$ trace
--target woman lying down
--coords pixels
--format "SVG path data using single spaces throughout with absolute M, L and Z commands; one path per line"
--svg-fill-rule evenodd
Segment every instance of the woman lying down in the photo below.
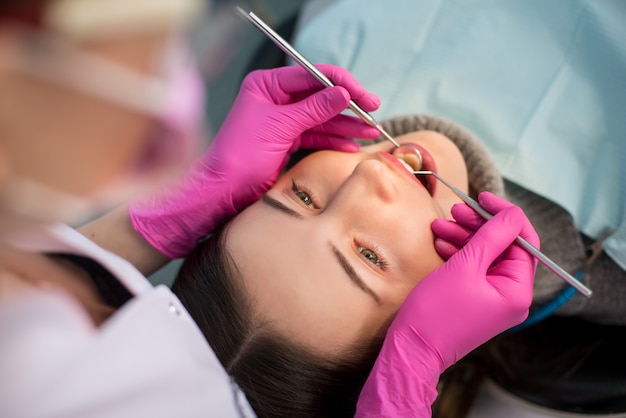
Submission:
M 443 231 L 452 218 L 451 210 L 460 200 L 447 188 L 430 177 L 416 178 L 394 155 L 394 147 L 386 141 L 362 146 L 360 152 L 319 151 L 305 157 L 288 170 L 262 198 L 241 212 L 187 257 L 172 288 L 199 326 L 224 367 L 242 389 L 258 415 L 290 417 L 353 416 L 358 396 L 379 352 L 388 327 L 406 297 L 423 278 L 442 264 L 462 243 L 435 239 L 432 229 Z M 503 183 L 486 151 L 472 135 L 448 122 L 426 117 L 396 119 L 387 127 L 400 143 L 413 143 L 423 154 L 423 169 L 435 171 L 461 190 L 475 196 L 477 191 L 503 192 Z

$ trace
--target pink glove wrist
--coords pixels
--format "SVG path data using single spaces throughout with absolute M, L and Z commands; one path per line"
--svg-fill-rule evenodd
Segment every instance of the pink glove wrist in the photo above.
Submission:
M 231 195 L 225 192 L 228 188 L 228 182 L 224 179 L 209 180 L 206 172 L 202 172 L 203 179 L 199 182 L 193 181 L 200 169 L 194 166 L 185 179 L 175 186 L 156 194 L 132 201 L 129 210 L 130 219 L 134 229 L 142 235 L 152 246 L 171 259 L 178 258 L 190 252 L 200 239 L 213 230 L 225 219 L 235 214 L 239 208 L 229 199 Z M 204 200 L 210 202 L 205 205 L 199 204 L 198 200 L 189 196 L 202 195 Z
M 439 358 L 435 354 L 435 350 L 417 334 L 400 332 L 396 332 L 390 328 L 385 339 L 381 352 L 360 395 L 355 416 L 359 418 L 381 417 L 418 418 L 431 416 L 431 407 L 437 396 L 436 388 L 440 375 L 444 369 Z

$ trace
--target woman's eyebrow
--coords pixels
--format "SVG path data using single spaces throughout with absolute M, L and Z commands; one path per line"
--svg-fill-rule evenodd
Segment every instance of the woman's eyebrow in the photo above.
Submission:
M 261 199 L 261 201 L 273 208 L 278 210 L 290 216 L 300 219 L 305 218 L 301 214 L 281 203 L 281 202 L 270 197 L 266 194 L 264 194 Z
M 331 249 L 337 260 L 350 279 L 355 284 L 366 293 L 370 295 L 376 301 L 378 305 L 382 305 L 380 297 L 369 287 L 365 283 L 344 255 L 330 242 Z
M 331 249 L 336 259 L 353 283 L 366 293 L 370 295 L 377 303 L 378 305 L 382 305 L 381 299 L 371 288 L 367 286 L 362 278 L 358 274 L 352 265 L 348 261 L 346 257 L 331 243 L 330 244 Z M 297 219 L 303 219 L 304 217 L 299 213 L 283 204 L 279 201 L 265 194 L 261 197 L 261 201 L 269 206 Z

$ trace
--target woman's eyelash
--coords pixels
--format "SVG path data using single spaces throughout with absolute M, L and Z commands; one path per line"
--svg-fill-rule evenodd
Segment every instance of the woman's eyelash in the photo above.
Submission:
M 320 209 L 316 202 L 317 201 L 312 191 L 304 187 L 303 187 L 296 183 L 295 179 L 292 179 L 292 186 L 291 188 L 294 193 L 302 202 L 306 206 L 311 207 L 315 209 Z
M 377 267 L 384 271 L 388 268 L 388 264 L 384 256 L 382 256 L 378 246 L 374 245 L 375 246 L 369 246 L 372 248 L 368 248 L 365 246 L 357 245 L 357 250 L 365 259 L 373 264 Z

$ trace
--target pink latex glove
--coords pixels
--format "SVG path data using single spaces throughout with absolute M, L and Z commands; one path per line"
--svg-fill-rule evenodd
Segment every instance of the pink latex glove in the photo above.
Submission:
M 318 65 L 319 69 L 338 86 L 326 89 L 303 68 L 295 66 L 251 72 L 244 80 L 239 93 L 227 117 L 207 152 L 195 162 L 180 183 L 161 193 L 131 202 L 130 217 L 135 230 L 163 254 L 171 258 L 184 256 L 196 245 L 198 240 L 209 233 L 228 217 L 255 201 L 274 183 L 288 162 L 290 154 L 302 147 L 312 149 L 330 149 L 353 152 L 358 150 L 358 145 L 348 138 L 361 138 L 370 139 L 379 136 L 379 132 L 355 117 L 339 114 L 347 108 L 351 97 L 366 111 L 374 111 L 380 104 L 378 97 L 368 92 L 345 69 L 330 65 Z
M 430 417 L 432 404 L 437 396 L 436 386 L 441 373 L 472 350 L 503 331 L 523 321 L 527 316 L 532 297 L 532 288 L 536 265 L 536 260 L 520 247 L 511 244 L 518 234 L 537 247 L 539 238 L 522 210 L 488 192 L 479 195 L 479 203 L 495 216 L 486 223 L 470 208 L 464 204 L 455 205 L 451 211 L 458 224 L 444 220 L 433 221 L 433 232 L 443 232 L 445 241 L 464 246 L 445 263 L 427 276 L 414 288 L 398 312 L 387 332 L 381 352 L 361 393 L 357 407 L 357 417 Z

